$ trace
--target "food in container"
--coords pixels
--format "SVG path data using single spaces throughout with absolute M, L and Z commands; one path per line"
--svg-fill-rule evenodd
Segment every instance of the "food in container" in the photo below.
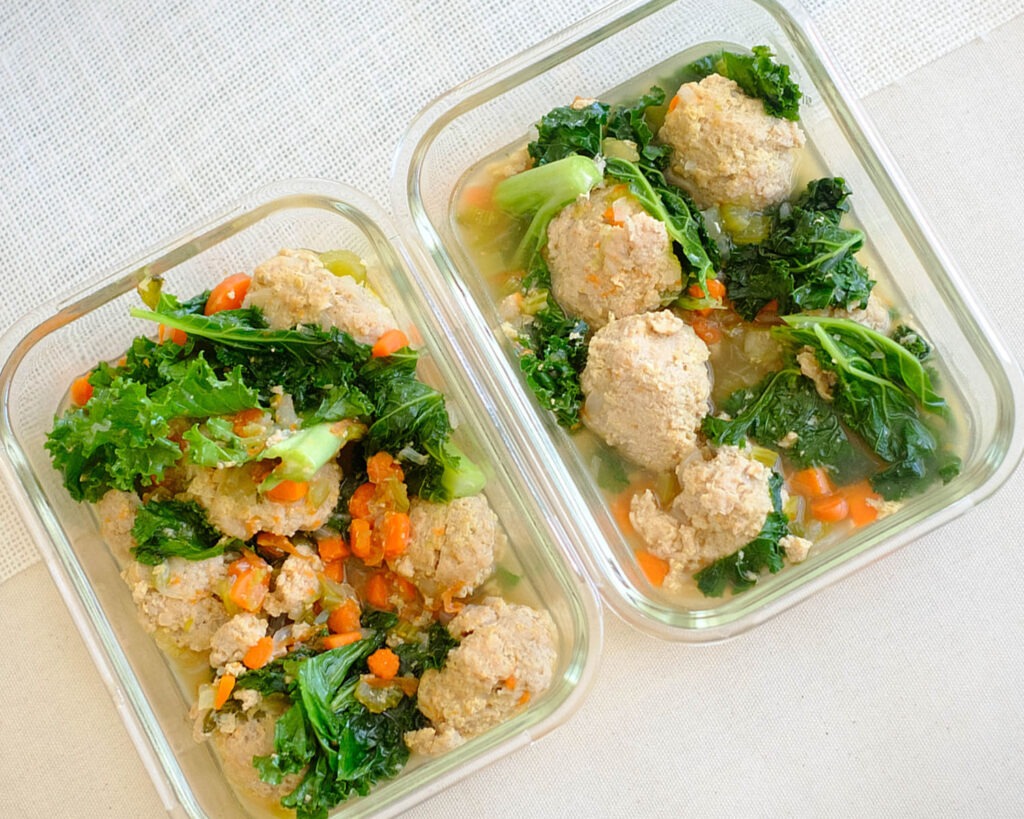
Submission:
M 564 720 L 592 666 L 600 631 L 592 593 L 558 554 L 545 518 L 515 468 L 429 308 L 430 297 L 411 286 L 383 216 L 354 190 L 311 180 L 274 185 L 83 293 L 39 335 L 14 327 L 18 341 L 4 371 L 6 446 L 16 453 L 42 525 L 52 567 L 87 639 L 103 646 L 94 656 L 132 708 L 124 714 L 162 794 L 195 816 L 367 814 L 399 810 Z M 89 326 L 90 345 L 68 344 Z
M 798 86 L 765 45 L 746 51 L 718 50 L 680 67 L 669 92 L 656 85 L 639 97 L 613 102 L 578 98 L 541 116 L 531 142 L 470 171 L 456 205 L 461 241 L 491 285 L 526 383 L 538 400 L 602 463 L 602 487 L 649 583 L 696 607 L 698 597 L 737 593 L 899 508 L 906 498 L 955 479 L 961 468 L 952 409 L 939 390 L 932 348 L 904 305 L 885 298 L 861 251 L 866 238 L 849 213 L 855 198 L 842 176 L 826 174 L 805 152 Z

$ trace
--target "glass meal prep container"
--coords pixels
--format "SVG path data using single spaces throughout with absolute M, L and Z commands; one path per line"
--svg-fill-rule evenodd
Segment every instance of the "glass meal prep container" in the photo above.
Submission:
M 429 255 L 416 269 L 426 269 L 430 261 L 451 290 L 452 300 L 444 305 L 458 331 L 457 342 L 498 401 L 495 409 L 521 437 L 521 448 L 531 455 L 538 484 L 609 607 L 635 627 L 674 641 L 706 642 L 738 634 L 961 513 L 991 493 L 1015 467 L 1022 449 L 1015 407 L 1021 396 L 1021 377 L 923 220 L 901 177 L 856 106 L 804 11 L 795 5 L 739 0 L 712 3 L 681 0 L 622 4 L 460 86 L 429 105 L 411 125 L 398 151 L 391 202 L 403 227 L 416 234 Z M 649 583 L 633 554 L 635 543 L 623 534 L 598 483 L 597 470 L 579 432 L 568 433 L 538 403 L 525 384 L 514 343 L 506 336 L 498 296 L 483 274 L 459 224 L 459 199 L 482 167 L 502 162 L 536 136 L 535 124 L 548 112 L 578 99 L 630 104 L 655 84 L 672 97 L 686 64 L 720 49 L 745 52 L 755 45 L 767 45 L 803 91 L 799 115 L 814 176 L 843 176 L 852 191 L 850 221 L 867 235 L 860 257 L 884 293 L 934 344 L 940 391 L 953 406 L 955 438 L 963 469 L 956 479 L 905 500 L 898 511 L 813 550 L 804 562 L 786 565 L 778 574 L 762 573 L 755 586 L 731 597 L 669 596 Z
M 72 381 L 102 360 L 115 361 L 136 335 L 154 335 L 155 324 L 128 317 L 128 308 L 142 305 L 135 287 L 146 277 L 161 276 L 166 291 L 186 297 L 209 289 L 231 272 L 249 271 L 284 248 L 349 249 L 365 260 L 368 284 L 391 308 L 400 326 L 421 351 L 418 376 L 443 393 L 455 430 L 452 440 L 482 468 L 488 481 L 484 491 L 509 540 L 499 563 L 519 578 L 507 597 L 549 611 L 555 625 L 557 658 L 551 686 L 508 721 L 449 752 L 435 757 L 413 757 L 397 778 L 378 782 L 368 796 L 343 802 L 335 811 L 344 816 L 399 812 L 494 759 L 538 737 L 565 720 L 579 702 L 599 658 L 602 633 L 599 603 L 591 585 L 563 558 L 559 538 L 504 441 L 509 437 L 480 398 L 480 389 L 448 342 L 449 330 L 435 318 L 437 293 L 422 291 L 410 277 L 395 232 L 377 206 L 347 186 L 315 180 L 298 180 L 272 184 L 61 301 L 43 306 L 14 325 L 3 339 L 4 364 L 0 377 L 3 411 L 0 438 L 6 458 L 5 475 L 19 496 L 30 529 L 171 815 L 206 816 L 295 815 L 245 796 L 228 783 L 211 742 L 196 742 L 189 711 L 205 678 L 196 663 L 171 659 L 141 624 L 129 585 L 120 577 L 121 565 L 103 539 L 91 504 L 73 502 L 42 445 Z

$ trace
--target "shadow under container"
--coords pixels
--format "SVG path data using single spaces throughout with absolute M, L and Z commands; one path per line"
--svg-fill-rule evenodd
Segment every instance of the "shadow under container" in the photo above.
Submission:
M 600 655 L 601 617 L 594 589 L 563 558 L 559 537 L 505 444 L 508 435 L 480 400 L 478 387 L 449 343 L 450 330 L 436 319 L 436 294 L 421 291 L 410 275 L 395 232 L 379 209 L 361 194 L 343 185 L 315 180 L 297 180 L 271 185 L 70 296 L 41 307 L 15 324 L 0 341 L 3 365 L 0 375 L 0 444 L 7 460 L 0 463 L 39 549 L 75 621 L 170 815 L 225 818 L 264 813 L 229 787 L 211 744 L 195 742 L 188 713 L 195 699 L 197 679 L 167 657 L 141 625 L 118 563 L 103 539 L 91 507 L 71 501 L 43 446 L 70 382 L 101 360 L 117 360 L 134 336 L 153 333 L 152 323 L 128 318 L 128 308 L 141 304 L 134 288 L 146 276 L 161 276 L 170 292 L 186 296 L 208 289 L 230 272 L 248 271 L 283 248 L 352 249 L 367 262 L 368 282 L 393 310 L 400 326 L 421 350 L 420 377 L 445 394 L 458 445 L 484 469 L 487 479 L 486 493 L 509 539 L 509 555 L 521 577 L 517 596 L 548 609 L 556 625 L 558 658 L 551 688 L 513 719 L 441 757 L 412 762 L 396 779 L 380 783 L 368 796 L 341 804 L 332 815 L 347 816 L 396 814 L 562 723 L 579 704 Z
M 444 307 L 488 393 L 495 398 L 496 413 L 521 434 L 520 448 L 532 454 L 531 472 L 545 477 L 539 487 L 609 607 L 634 627 L 674 641 L 709 642 L 739 634 L 960 514 L 991 494 L 1010 474 L 1021 456 L 1022 436 L 1016 408 L 1024 394 L 1019 368 L 1008 356 L 971 293 L 925 223 L 908 187 L 863 114 L 804 10 L 797 5 L 751 0 L 659 2 L 620 3 L 450 91 L 423 110 L 410 126 L 396 157 L 391 200 L 402 229 L 413 235 L 430 255 L 417 268 L 432 267 L 453 295 Z M 828 175 L 843 176 L 854 192 L 852 218 L 868 237 L 863 253 L 871 273 L 934 343 L 941 388 L 957 411 L 956 428 L 964 468 L 957 479 L 908 500 L 896 513 L 860 530 L 735 596 L 681 606 L 646 582 L 579 446 L 527 392 L 514 347 L 503 332 L 497 302 L 459 237 L 454 208 L 469 171 L 527 144 L 541 115 L 578 97 L 614 102 L 634 99 L 656 83 L 672 96 L 682 69 L 694 59 L 721 48 L 742 49 L 767 44 L 804 92 L 800 118 L 813 159 Z

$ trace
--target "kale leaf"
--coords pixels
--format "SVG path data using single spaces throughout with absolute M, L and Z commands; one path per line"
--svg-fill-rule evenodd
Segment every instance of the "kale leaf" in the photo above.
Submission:
M 190 560 L 202 560 L 222 554 L 226 549 L 239 546 L 241 542 L 224 536 L 209 523 L 202 508 L 193 501 L 164 501 L 150 500 L 138 508 L 132 528 L 132 535 L 137 544 L 131 551 L 138 562 L 148 565 L 158 565 L 174 555 Z
M 71 410 L 56 419 L 45 445 L 72 498 L 95 502 L 110 489 L 133 491 L 139 479 L 152 477 L 158 481 L 181 457 L 180 445 L 171 438 L 171 421 L 176 418 L 195 418 L 232 413 L 257 406 L 259 398 L 242 380 L 236 369 L 220 379 L 203 357 L 199 357 L 164 364 L 169 380 L 151 392 L 147 384 L 131 381 L 118 370 L 112 368 L 100 371 L 93 395 L 85 406 Z
M 941 448 L 937 432 L 922 419 L 921 410 L 948 420 L 949 408 L 945 401 L 933 388 L 929 374 L 915 357 L 903 347 L 885 336 L 850 320 L 811 316 L 790 316 L 782 318 L 785 324 L 772 330 L 773 335 L 799 346 L 808 346 L 814 351 L 820 366 L 836 373 L 834 407 L 844 424 L 862 438 L 889 466 L 871 478 L 872 487 L 887 499 L 896 500 L 937 480 L 950 481 L 959 471 L 959 458 Z
M 694 575 L 700 591 L 707 597 L 720 597 L 729 586 L 735 594 L 755 585 L 764 569 L 775 574 L 783 568 L 785 552 L 780 542 L 788 533 L 788 519 L 782 511 L 781 493 L 783 481 L 781 476 L 773 471 L 769 477 L 769 486 L 773 509 L 766 517 L 765 523 L 756 538 L 736 552 L 717 560 Z
M 394 649 L 400 660 L 400 674 L 412 675 L 418 678 L 428 669 L 442 669 L 448 654 L 460 642 L 452 636 L 446 627 L 438 622 L 434 622 L 418 642 L 406 642 L 399 645 Z
M 424 719 L 416 707 L 414 698 L 404 696 L 398 704 L 379 713 L 373 713 L 355 698 L 355 693 L 368 656 L 383 643 L 385 632 L 377 629 L 371 636 L 357 642 L 310 657 L 294 659 L 290 670 L 284 663 L 274 682 L 261 682 L 277 694 L 279 679 L 291 704 L 275 725 L 274 753 L 254 758 L 253 763 L 263 781 L 277 785 L 288 775 L 304 772 L 299 785 L 281 800 L 282 806 L 296 810 L 299 819 L 323 819 L 331 808 L 354 795 L 365 795 L 376 781 L 396 776 L 408 759 L 409 751 L 403 740 L 404 732 L 423 726 Z M 248 688 L 247 674 L 240 678 Z
M 820 466 L 828 469 L 838 484 L 852 482 L 866 473 L 872 464 L 855 448 L 831 405 L 819 395 L 812 382 L 795 367 L 790 367 L 768 375 L 753 386 L 734 391 L 719 407 L 728 418 L 706 416 L 701 429 L 711 442 L 718 446 L 727 445 L 742 446 L 749 438 L 764 447 L 781 452 L 798 468 Z M 796 440 L 787 446 L 780 445 L 789 432 L 797 432 Z
M 579 379 L 587 360 L 587 336 L 590 328 L 584 320 L 567 316 L 548 291 L 544 305 L 523 328 L 518 339 L 524 350 L 518 360 L 528 385 L 543 407 L 553 412 L 559 424 L 570 429 L 578 427 L 583 397 Z M 538 266 L 543 266 L 543 261 L 538 258 Z
M 736 312 L 749 322 L 772 300 L 777 301 L 781 314 L 835 307 L 865 307 L 874 283 L 853 255 L 862 247 L 864 236 L 860 230 L 842 228 L 839 223 L 848 206 L 849 189 L 841 177 L 813 180 L 795 203 L 786 203 L 775 209 L 772 229 L 767 239 L 761 243 L 736 246 L 730 255 L 725 267 L 730 299 Z
M 600 153 L 610 106 L 601 102 L 595 101 L 580 108 L 569 106 L 558 107 L 545 114 L 537 125 L 538 139 L 528 144 L 528 152 L 537 166 L 562 159 L 575 153 L 594 158 Z
M 791 79 L 788 65 L 774 63 L 771 49 L 766 46 L 754 46 L 751 56 L 723 50 L 707 55 L 688 66 L 688 71 L 701 78 L 716 73 L 735 81 L 746 95 L 762 100 L 766 114 L 795 121 L 799 119 L 799 105 L 803 95 L 796 83 Z
M 932 348 L 928 340 L 915 329 L 905 324 L 901 324 L 891 333 L 891 339 L 905 349 L 921 362 L 926 361 L 932 355 Z

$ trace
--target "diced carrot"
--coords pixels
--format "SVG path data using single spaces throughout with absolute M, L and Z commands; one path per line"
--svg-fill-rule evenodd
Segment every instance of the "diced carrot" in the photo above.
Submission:
M 232 310 L 241 308 L 251 282 L 251 277 L 243 273 L 236 273 L 227 277 L 212 289 L 204 308 L 204 314 L 208 316 L 224 310 Z
M 367 602 L 376 609 L 386 609 L 390 608 L 389 599 L 389 586 L 384 572 L 378 572 L 370 576 L 366 584 L 365 595 Z
M 518 700 L 517 703 L 520 706 L 525 706 L 529 701 L 531 697 L 530 691 L 523 691 L 523 693 Z
M 324 534 L 317 538 L 317 546 L 319 555 L 324 562 L 329 562 L 342 560 L 351 554 L 346 543 L 344 538 L 339 534 Z
M 367 664 L 371 673 L 382 679 L 388 680 L 392 679 L 397 675 L 400 665 L 400 660 L 396 653 L 389 648 L 382 647 L 371 654 L 367 659 Z
M 698 337 L 708 345 L 715 344 L 722 340 L 722 332 L 718 327 L 709 323 L 707 319 L 701 315 L 695 315 L 691 322 L 691 326 Z
M 820 467 L 809 467 L 798 471 L 789 476 L 789 486 L 791 491 L 810 499 L 821 497 L 832 494 L 835 489 L 826 471 Z
M 399 556 L 405 552 L 411 533 L 411 521 L 408 514 L 399 512 L 386 512 L 383 523 L 384 551 L 384 556 L 388 558 Z
M 394 477 L 400 481 L 404 481 L 404 473 L 401 467 L 390 453 L 382 450 L 368 458 L 366 466 L 369 481 L 374 484 L 378 484 L 389 478 Z
M 371 541 L 371 525 L 369 521 L 363 518 L 353 518 L 350 524 L 350 547 L 352 554 L 364 560 L 370 556 L 372 544 Z
M 849 515 L 849 506 L 847 500 L 840 494 L 835 494 L 817 497 L 810 500 L 809 505 L 809 514 L 815 519 L 823 522 L 832 523 L 842 521 Z
M 353 519 L 364 519 L 371 517 L 371 511 L 369 505 L 375 494 L 376 489 L 373 483 L 368 482 L 361 485 L 353 492 L 348 505 L 349 512 Z
M 409 345 L 409 340 L 405 333 L 398 329 L 393 329 L 387 331 L 381 335 L 371 349 L 371 353 L 372 357 L 377 358 L 389 356 L 401 349 Z
M 362 640 L 363 636 L 361 631 L 353 631 L 342 633 L 329 635 L 323 638 L 322 643 L 325 649 L 332 649 L 341 647 Z
M 504 687 L 511 690 L 515 688 L 517 684 L 517 681 L 514 675 L 509 675 L 503 682 Z
M 294 481 L 285 479 L 280 482 L 266 492 L 265 495 L 270 500 L 280 503 L 291 503 L 296 502 L 305 498 L 309 490 L 309 483 L 304 481 Z
M 228 595 L 230 602 L 244 611 L 255 612 L 259 611 L 269 590 L 270 578 L 270 566 L 253 552 L 246 550 L 244 556 L 232 562 L 228 568 L 228 573 L 232 580 Z
M 668 107 L 668 111 L 671 112 L 679 105 L 680 99 L 678 95 L 674 95 L 670 101 Z
M 248 649 L 243 658 L 242 662 L 247 668 L 255 670 L 261 668 L 269 662 L 272 656 L 274 647 L 273 637 L 268 636 L 264 636 Z
M 91 372 L 75 379 L 72 383 L 70 389 L 70 398 L 73 404 L 80 407 L 85 405 L 92 396 L 94 390 L 93 386 L 88 382 Z
M 225 674 L 218 679 L 215 689 L 214 703 L 214 709 L 220 709 L 226 702 L 234 688 L 236 681 L 235 675 Z
M 169 340 L 169 341 L 183 347 L 187 340 L 187 335 L 183 330 L 170 328 L 166 325 L 162 323 L 158 325 L 158 342 L 162 344 Z
M 328 617 L 327 623 L 329 630 L 333 633 L 342 633 L 356 631 L 360 628 L 360 607 L 354 599 L 348 599 L 333 609 Z
M 648 581 L 655 587 L 660 587 L 663 583 L 669 571 L 669 563 L 665 560 L 656 556 L 645 550 L 636 550 L 635 553 L 637 560 Z
M 720 302 L 724 301 L 726 294 L 726 289 L 724 284 L 720 280 L 708 278 L 706 282 L 707 296 Z M 687 291 L 688 295 L 696 299 L 700 299 L 705 297 L 705 291 L 701 287 L 699 283 L 694 283 L 688 287 Z
M 242 410 L 236 413 L 232 417 L 232 429 L 235 434 L 245 438 L 250 426 L 263 418 L 264 411 L 257 407 Z
M 472 185 L 465 188 L 462 193 L 461 203 L 464 208 L 473 208 L 485 210 L 491 209 L 493 205 L 492 192 L 492 188 L 482 185 Z
M 324 567 L 324 574 L 332 580 L 338 583 L 345 582 L 345 564 L 344 560 L 326 561 Z
M 866 479 L 855 484 L 842 488 L 840 491 L 845 498 L 849 508 L 848 516 L 855 526 L 860 526 L 875 521 L 878 516 L 878 509 L 867 501 L 881 502 L 881 496 L 874 492 Z

